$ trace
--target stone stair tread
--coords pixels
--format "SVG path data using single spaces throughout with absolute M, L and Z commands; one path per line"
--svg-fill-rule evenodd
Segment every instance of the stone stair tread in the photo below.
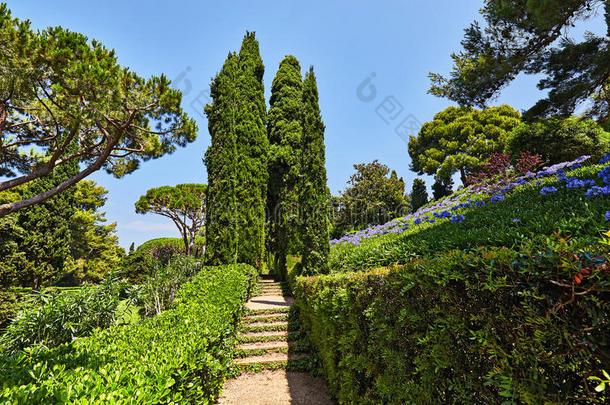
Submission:
M 250 337 L 254 337 L 275 336 L 286 336 L 290 333 L 287 331 L 264 331 L 260 332 L 248 332 L 240 334 L 240 336 Z
M 295 354 L 291 353 L 268 353 L 268 354 L 243 358 L 234 359 L 234 363 L 238 365 L 245 365 L 258 363 L 260 364 L 276 362 L 283 362 L 293 360 L 298 360 L 309 357 L 307 353 L 299 353 Z
M 289 313 L 285 312 L 278 312 L 274 313 L 264 313 L 247 315 L 241 318 L 245 320 L 260 319 L 270 318 L 278 316 L 285 316 Z
M 275 321 L 273 322 L 256 322 L 250 323 L 245 326 L 249 327 L 270 326 L 286 326 L 288 325 L 288 321 Z
M 286 297 L 279 295 L 267 295 L 265 296 L 260 296 L 251 298 L 246 304 L 246 308 L 254 310 L 261 309 L 270 309 L 282 307 L 289 307 L 294 303 L 294 299 L 291 297 Z
M 284 340 L 281 341 L 256 342 L 252 343 L 243 343 L 237 346 L 237 349 L 242 350 L 265 349 L 271 349 L 284 348 L 288 347 L 294 343 Z

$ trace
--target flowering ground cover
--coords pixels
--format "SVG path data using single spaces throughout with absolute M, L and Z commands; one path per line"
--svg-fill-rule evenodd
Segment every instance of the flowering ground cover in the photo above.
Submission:
M 610 177 L 609 154 L 598 162 L 594 162 L 587 156 L 547 167 L 537 173 L 531 173 L 493 184 L 468 186 L 439 201 L 434 201 L 412 214 L 356 232 L 350 233 L 331 241 L 331 269 L 335 272 L 356 270 L 372 266 L 404 262 L 414 255 L 436 252 L 453 248 L 466 248 L 482 245 L 511 246 L 528 235 L 533 234 L 549 235 L 556 231 L 562 231 L 576 237 L 596 236 L 605 226 L 610 188 Z

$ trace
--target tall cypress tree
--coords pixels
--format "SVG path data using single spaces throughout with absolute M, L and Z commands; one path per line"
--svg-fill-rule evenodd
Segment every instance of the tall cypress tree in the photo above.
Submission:
M 233 263 L 237 263 L 238 231 L 237 202 L 236 186 L 237 182 L 237 156 L 236 133 L 237 97 L 235 84 L 239 71 L 239 59 L 235 53 L 230 53 L 225 62 L 222 69 L 210 84 L 210 93 L 213 101 L 204 108 L 208 119 L 208 127 L 211 137 L 211 143 L 205 154 L 204 161 L 206 165 L 208 177 L 206 232 L 206 243 L 205 260 L 207 264 L 214 265 Z
M 319 98 L 315 74 L 311 66 L 309 71 L 305 75 L 303 86 L 303 103 L 302 126 L 303 130 L 302 143 L 302 175 L 299 193 L 299 206 L 302 215 L 300 219 L 301 227 L 302 253 L 301 270 L 302 274 L 309 274 L 328 273 L 329 235 L 328 203 L 330 195 L 327 185 L 327 178 L 325 164 L 324 126 L 319 107 Z
M 270 145 L 268 166 L 269 172 L 268 198 L 267 200 L 270 224 L 269 247 L 274 256 L 276 273 L 282 278 L 286 278 L 286 259 L 289 252 L 296 250 L 298 223 L 298 189 L 301 159 L 302 125 L 302 79 L 298 60 L 293 56 L 286 56 L 281 62 L 277 73 L 272 84 L 268 122 L 268 133 Z
M 264 66 L 260 55 L 258 42 L 255 38 L 255 34 L 247 32 L 243 40 L 239 55 L 239 77 L 236 83 L 238 104 L 235 129 L 236 134 L 237 174 L 236 192 L 238 215 L 238 251 L 237 258 L 238 262 L 248 263 L 260 269 L 264 258 L 265 236 L 265 209 L 267 194 L 268 173 L 267 168 L 267 157 L 269 146 L 266 127 L 266 107 L 263 82 Z
M 411 199 L 412 213 L 416 212 L 419 208 L 427 204 L 428 200 L 428 195 L 425 183 L 421 178 L 415 178 L 413 183 L 411 195 Z

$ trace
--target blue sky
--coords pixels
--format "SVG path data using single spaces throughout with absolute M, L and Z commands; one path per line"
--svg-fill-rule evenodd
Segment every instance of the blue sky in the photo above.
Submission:
M 30 19 L 35 30 L 58 25 L 84 34 L 116 50 L 119 62 L 145 77 L 164 73 L 171 79 L 178 79 L 176 86 L 184 91 L 183 107 L 199 124 L 199 132 L 197 141 L 167 157 L 143 163 L 139 170 L 118 180 L 101 171 L 90 177 L 109 190 L 108 201 L 104 208 L 110 221 L 117 222 L 121 246 L 127 247 L 133 242 L 137 245 L 153 237 L 178 236 L 174 225 L 160 216 L 135 214 L 134 203 L 148 188 L 188 182 L 205 183 L 207 176 L 201 159 L 210 142 L 204 110 L 210 79 L 216 74 L 230 51 L 238 50 L 246 30 L 255 31 L 266 68 L 264 80 L 268 100 L 270 86 L 278 65 L 285 55 L 292 54 L 300 61 L 303 71 L 313 64 L 317 74 L 321 109 L 326 128 L 326 155 L 329 186 L 334 195 L 342 190 L 353 171 L 352 164 L 377 160 L 396 170 L 405 180 L 409 191 L 415 174 L 409 170 L 410 159 L 406 143 L 394 129 L 404 121 L 404 133 L 409 134 L 412 122 L 425 122 L 452 103 L 427 94 L 429 72 L 448 73 L 451 67 L 450 53 L 459 50 L 464 28 L 478 16 L 483 0 L 389 1 L 343 0 L 276 1 L 261 0 L 192 1 L 143 1 L 9 0 L 7 4 L 17 18 Z M 543 95 L 534 87 L 538 79 L 533 77 L 518 77 L 493 104 L 507 103 L 518 109 L 527 109 Z M 598 17 L 585 27 L 595 32 L 604 32 L 605 28 Z M 571 35 L 581 39 L 584 28 L 580 26 Z M 358 90 L 365 79 L 373 77 L 371 81 Z M 429 187 L 432 179 L 426 178 Z

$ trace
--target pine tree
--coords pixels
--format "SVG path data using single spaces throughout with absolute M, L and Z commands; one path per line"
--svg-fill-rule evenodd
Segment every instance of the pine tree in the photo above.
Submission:
M 428 195 L 425 183 L 422 179 L 415 178 L 413 184 L 411 195 L 411 199 L 412 211 L 414 213 L 421 207 L 428 203 Z
M 300 219 L 301 227 L 302 253 L 301 269 L 303 274 L 309 274 L 328 273 L 328 255 L 330 250 L 329 239 L 329 229 L 328 206 L 330 194 L 326 184 L 327 180 L 325 165 L 324 124 L 321 117 L 319 106 L 317 84 L 312 66 L 305 76 L 303 84 L 302 147 L 302 178 L 299 193 L 299 207 L 302 214 Z
M 64 273 L 65 260 L 70 256 L 71 235 L 70 231 L 71 219 L 75 211 L 75 188 L 71 187 L 39 204 L 28 207 L 18 214 L 18 226 L 28 232 L 24 232 L 18 248 L 24 253 L 26 264 L 20 276 L 20 285 L 29 286 L 37 290 L 44 284 L 58 280 Z M 27 187 L 25 193 L 26 198 L 43 193 L 75 175 L 79 170 L 78 162 L 74 160 L 67 164 L 58 166 L 48 175 L 32 181 Z M 74 148 L 69 148 L 68 153 L 74 152 Z
M 268 122 L 268 133 L 270 145 L 268 166 L 269 174 L 268 199 L 267 200 L 270 225 L 269 247 L 274 256 L 276 271 L 281 278 L 286 278 L 286 259 L 289 252 L 294 251 L 298 242 L 297 236 L 298 188 L 301 158 L 302 118 L 302 79 L 298 60 L 293 56 L 286 56 L 282 61 L 272 84 Z
M 238 215 L 238 251 L 237 258 L 238 262 L 250 264 L 260 269 L 264 260 L 265 237 L 265 209 L 267 194 L 268 173 L 267 168 L 267 157 L 269 146 L 266 127 L 266 106 L 263 81 L 264 67 L 259 50 L 259 45 L 254 33 L 247 32 L 243 40 L 239 55 L 239 77 L 237 83 L 238 108 L 236 112 L 236 147 L 237 155 L 236 192 Z
M 205 112 L 208 118 L 208 127 L 211 137 L 211 143 L 205 155 L 204 161 L 206 165 L 208 176 L 206 238 L 205 262 L 210 265 L 237 263 L 238 233 L 237 202 L 236 186 L 237 184 L 236 115 L 237 98 L 235 84 L 238 73 L 239 63 L 238 57 L 234 52 L 229 54 L 221 70 L 210 85 L 210 92 L 213 102 L 205 106 Z
M 432 187 L 433 191 L 433 199 L 437 200 L 449 195 L 452 194 L 453 181 L 451 178 L 447 181 L 440 178 L 436 177 L 434 183 Z

